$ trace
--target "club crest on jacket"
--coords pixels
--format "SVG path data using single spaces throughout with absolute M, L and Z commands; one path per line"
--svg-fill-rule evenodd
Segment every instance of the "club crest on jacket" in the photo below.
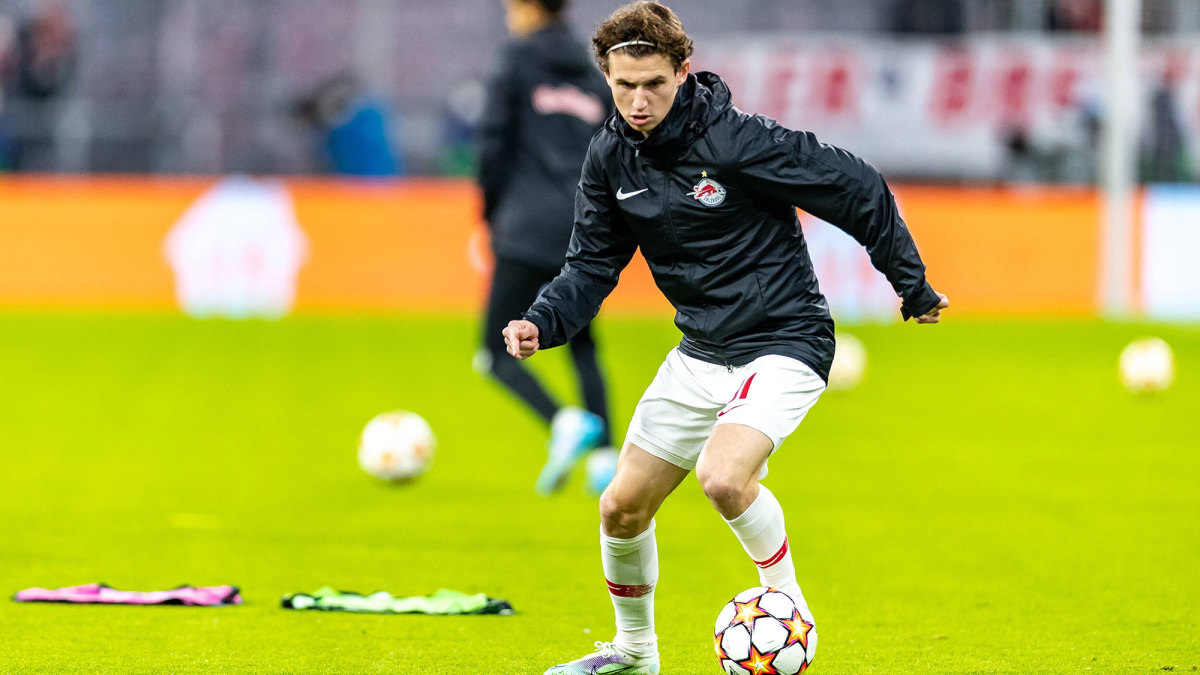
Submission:
M 720 184 L 714 180 L 707 177 L 707 172 L 703 171 L 701 180 L 694 186 L 693 191 L 686 195 L 691 196 L 706 206 L 713 207 L 720 205 L 724 201 L 726 194 L 726 189 Z

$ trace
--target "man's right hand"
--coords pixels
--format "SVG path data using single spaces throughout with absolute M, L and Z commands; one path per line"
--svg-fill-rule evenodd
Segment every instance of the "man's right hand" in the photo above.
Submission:
M 921 316 L 916 317 L 916 322 L 920 324 L 939 323 L 941 310 L 949 307 L 949 303 L 945 294 L 937 293 L 940 299 L 938 304 L 933 308 Z
M 522 360 L 530 357 L 537 351 L 539 346 L 538 341 L 539 331 L 536 325 L 529 321 L 523 320 L 515 320 L 510 322 L 502 332 L 504 336 L 508 352 L 516 358 Z

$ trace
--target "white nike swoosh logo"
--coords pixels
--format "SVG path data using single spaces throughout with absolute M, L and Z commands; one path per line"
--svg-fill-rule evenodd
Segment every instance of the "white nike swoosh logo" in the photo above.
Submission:
M 648 188 L 644 188 L 633 192 L 623 192 L 623 188 L 619 188 L 616 194 L 617 200 L 624 200 L 642 193 L 648 190 Z

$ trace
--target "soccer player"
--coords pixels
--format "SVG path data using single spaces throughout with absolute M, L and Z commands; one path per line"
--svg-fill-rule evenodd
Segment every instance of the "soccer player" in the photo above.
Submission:
M 611 446 L 606 387 L 592 334 L 586 327 L 574 334 L 569 343 L 586 409 L 560 405 L 524 366 L 507 357 L 502 332 L 509 319 L 527 308 L 563 266 L 571 231 L 574 193 L 589 139 L 612 110 L 608 90 L 583 45 L 561 18 L 566 0 L 505 0 L 506 20 L 511 36 L 502 48 L 487 87 L 487 101 L 480 129 L 478 178 L 495 261 L 486 313 L 481 354 L 483 367 L 550 425 L 549 457 L 535 484 L 537 492 L 546 496 L 562 488 L 573 465 L 591 449 Z M 608 482 L 602 476 L 599 484 L 588 483 L 598 493 Z
M 935 324 L 949 302 L 926 282 L 924 266 L 884 179 L 873 167 L 845 151 L 818 142 L 810 133 L 786 129 L 772 120 L 733 108 L 729 89 L 715 73 L 689 71 L 693 46 L 675 13 L 657 2 L 641 1 L 618 8 L 596 31 L 593 41 L 596 59 L 606 78 L 618 111 L 591 140 L 576 196 L 574 229 L 565 267 L 521 318 L 503 329 L 510 353 L 520 360 L 563 343 L 591 320 L 639 246 L 660 289 L 674 306 L 682 340 L 668 355 L 635 410 L 614 478 L 600 499 L 602 563 L 616 617 L 615 641 L 596 643 L 597 652 L 547 670 L 547 674 L 617 673 L 647 675 L 660 673 L 652 601 L 658 573 L 654 517 L 661 504 L 693 468 L 703 490 L 756 565 L 761 583 L 789 593 L 808 622 L 813 621 L 797 580 L 779 501 L 760 481 L 766 474 L 768 458 L 797 426 L 823 391 L 834 351 L 834 326 L 816 280 L 794 206 L 836 225 L 859 240 L 902 300 L 902 317 Z

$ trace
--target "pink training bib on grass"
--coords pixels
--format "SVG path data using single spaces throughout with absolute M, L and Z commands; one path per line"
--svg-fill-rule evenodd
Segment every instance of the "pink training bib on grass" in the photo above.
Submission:
M 14 602 L 53 602 L 83 604 L 166 605 L 211 606 L 239 605 L 243 602 L 238 587 L 227 585 L 198 587 L 185 585 L 173 589 L 147 592 L 118 590 L 104 584 L 86 584 L 50 589 L 37 587 L 21 590 L 13 596 Z

